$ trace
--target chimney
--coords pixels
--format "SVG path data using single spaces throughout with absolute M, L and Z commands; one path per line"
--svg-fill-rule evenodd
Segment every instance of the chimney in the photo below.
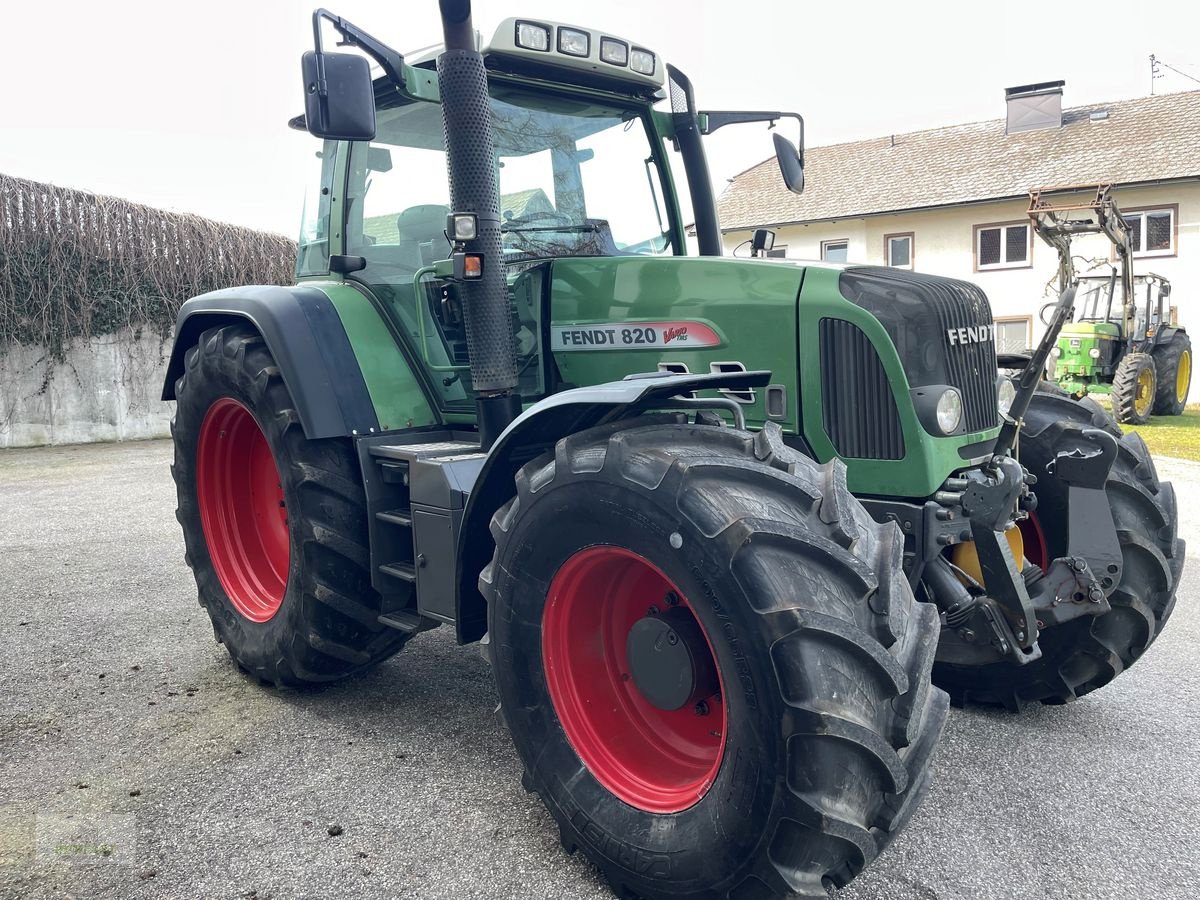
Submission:
M 1044 129 L 1062 127 L 1062 97 L 1065 81 L 1060 80 L 1006 88 L 1005 93 L 1007 109 L 1006 126 L 1006 134 L 1011 134 Z

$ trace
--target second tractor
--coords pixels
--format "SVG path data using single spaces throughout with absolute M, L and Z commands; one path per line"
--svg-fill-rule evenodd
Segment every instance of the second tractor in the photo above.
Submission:
M 1181 416 L 1187 403 L 1192 373 L 1191 337 L 1176 322 L 1170 302 L 1171 283 L 1157 274 L 1134 275 L 1134 237 L 1129 223 L 1119 210 L 1109 185 L 1100 185 L 1088 201 L 1081 203 L 1054 203 L 1045 191 L 1032 191 L 1029 215 L 1036 231 L 1059 255 L 1058 290 L 1078 283 L 1075 320 L 1065 324 L 1053 352 L 1055 383 L 1080 397 L 1089 393 L 1110 394 L 1113 413 L 1119 423 L 1146 424 L 1152 415 Z M 1105 273 L 1079 276 L 1075 271 L 1072 237 L 1091 233 L 1104 234 L 1112 244 L 1115 260 Z M 1042 309 L 1048 314 L 1055 305 L 1052 301 Z

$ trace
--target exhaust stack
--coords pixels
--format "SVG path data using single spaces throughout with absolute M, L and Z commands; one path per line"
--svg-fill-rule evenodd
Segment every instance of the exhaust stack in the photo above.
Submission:
M 486 71 L 483 58 L 476 48 L 470 0 L 439 0 L 446 49 L 437 59 L 451 200 L 454 213 L 473 213 L 478 223 L 474 239 L 458 242 L 467 253 L 481 255 L 483 262 L 481 277 L 460 282 L 472 383 L 476 394 L 481 447 L 488 449 L 502 430 L 521 412 L 514 342 L 502 256 L 500 206 L 494 167 L 495 154 Z

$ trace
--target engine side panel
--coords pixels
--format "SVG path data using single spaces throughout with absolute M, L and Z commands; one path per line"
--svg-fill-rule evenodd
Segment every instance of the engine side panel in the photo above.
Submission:
M 734 370 L 739 364 L 747 370 L 771 370 L 773 384 L 782 385 L 787 394 L 783 414 L 769 416 L 788 432 L 799 430 L 799 409 L 796 361 L 797 323 L 796 302 L 805 271 L 804 267 L 730 258 L 695 258 L 612 257 L 557 259 L 552 265 L 550 347 L 563 380 L 572 385 L 593 385 L 618 380 L 632 373 L 653 372 L 662 365 L 695 374 Z M 768 418 L 763 389 L 748 393 L 725 394 L 741 401 L 749 427 L 760 427 Z

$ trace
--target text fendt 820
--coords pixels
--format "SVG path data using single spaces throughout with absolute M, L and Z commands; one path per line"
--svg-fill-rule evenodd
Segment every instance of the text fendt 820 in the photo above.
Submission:
M 462 643 L 485 641 L 503 714 L 524 768 L 523 780 L 556 819 L 564 849 L 586 853 L 619 894 L 652 898 L 820 896 L 864 870 L 910 817 L 924 792 L 949 700 L 1018 707 L 1028 701 L 1063 703 L 1106 684 L 1148 649 L 1169 616 L 1183 560 L 1173 495 L 1136 435 L 1125 435 L 1098 406 L 1037 385 L 1074 293 L 1065 290 L 1048 335 L 1016 384 L 998 379 L 987 297 L 969 283 L 882 268 L 724 258 L 701 136 L 731 123 L 800 119 L 781 112 L 697 112 L 688 78 L 645 48 L 605 32 L 537 20 L 505 20 L 489 44 L 478 41 L 464 0 L 441 0 L 446 50 L 410 60 L 325 10 L 313 15 L 318 49 L 304 55 L 305 128 L 323 140 L 319 184 L 300 243 L 297 286 L 236 287 L 188 300 L 181 312 L 164 397 L 176 400 L 174 471 L 188 560 L 218 637 L 241 668 L 265 682 L 292 687 L 355 674 L 393 655 L 422 630 L 445 624 Z M 775 134 L 782 180 L 801 190 L 802 150 Z M 364 56 L 320 50 L 322 23 L 379 63 L 374 82 Z M 686 257 L 684 224 L 693 217 L 700 256 Z

